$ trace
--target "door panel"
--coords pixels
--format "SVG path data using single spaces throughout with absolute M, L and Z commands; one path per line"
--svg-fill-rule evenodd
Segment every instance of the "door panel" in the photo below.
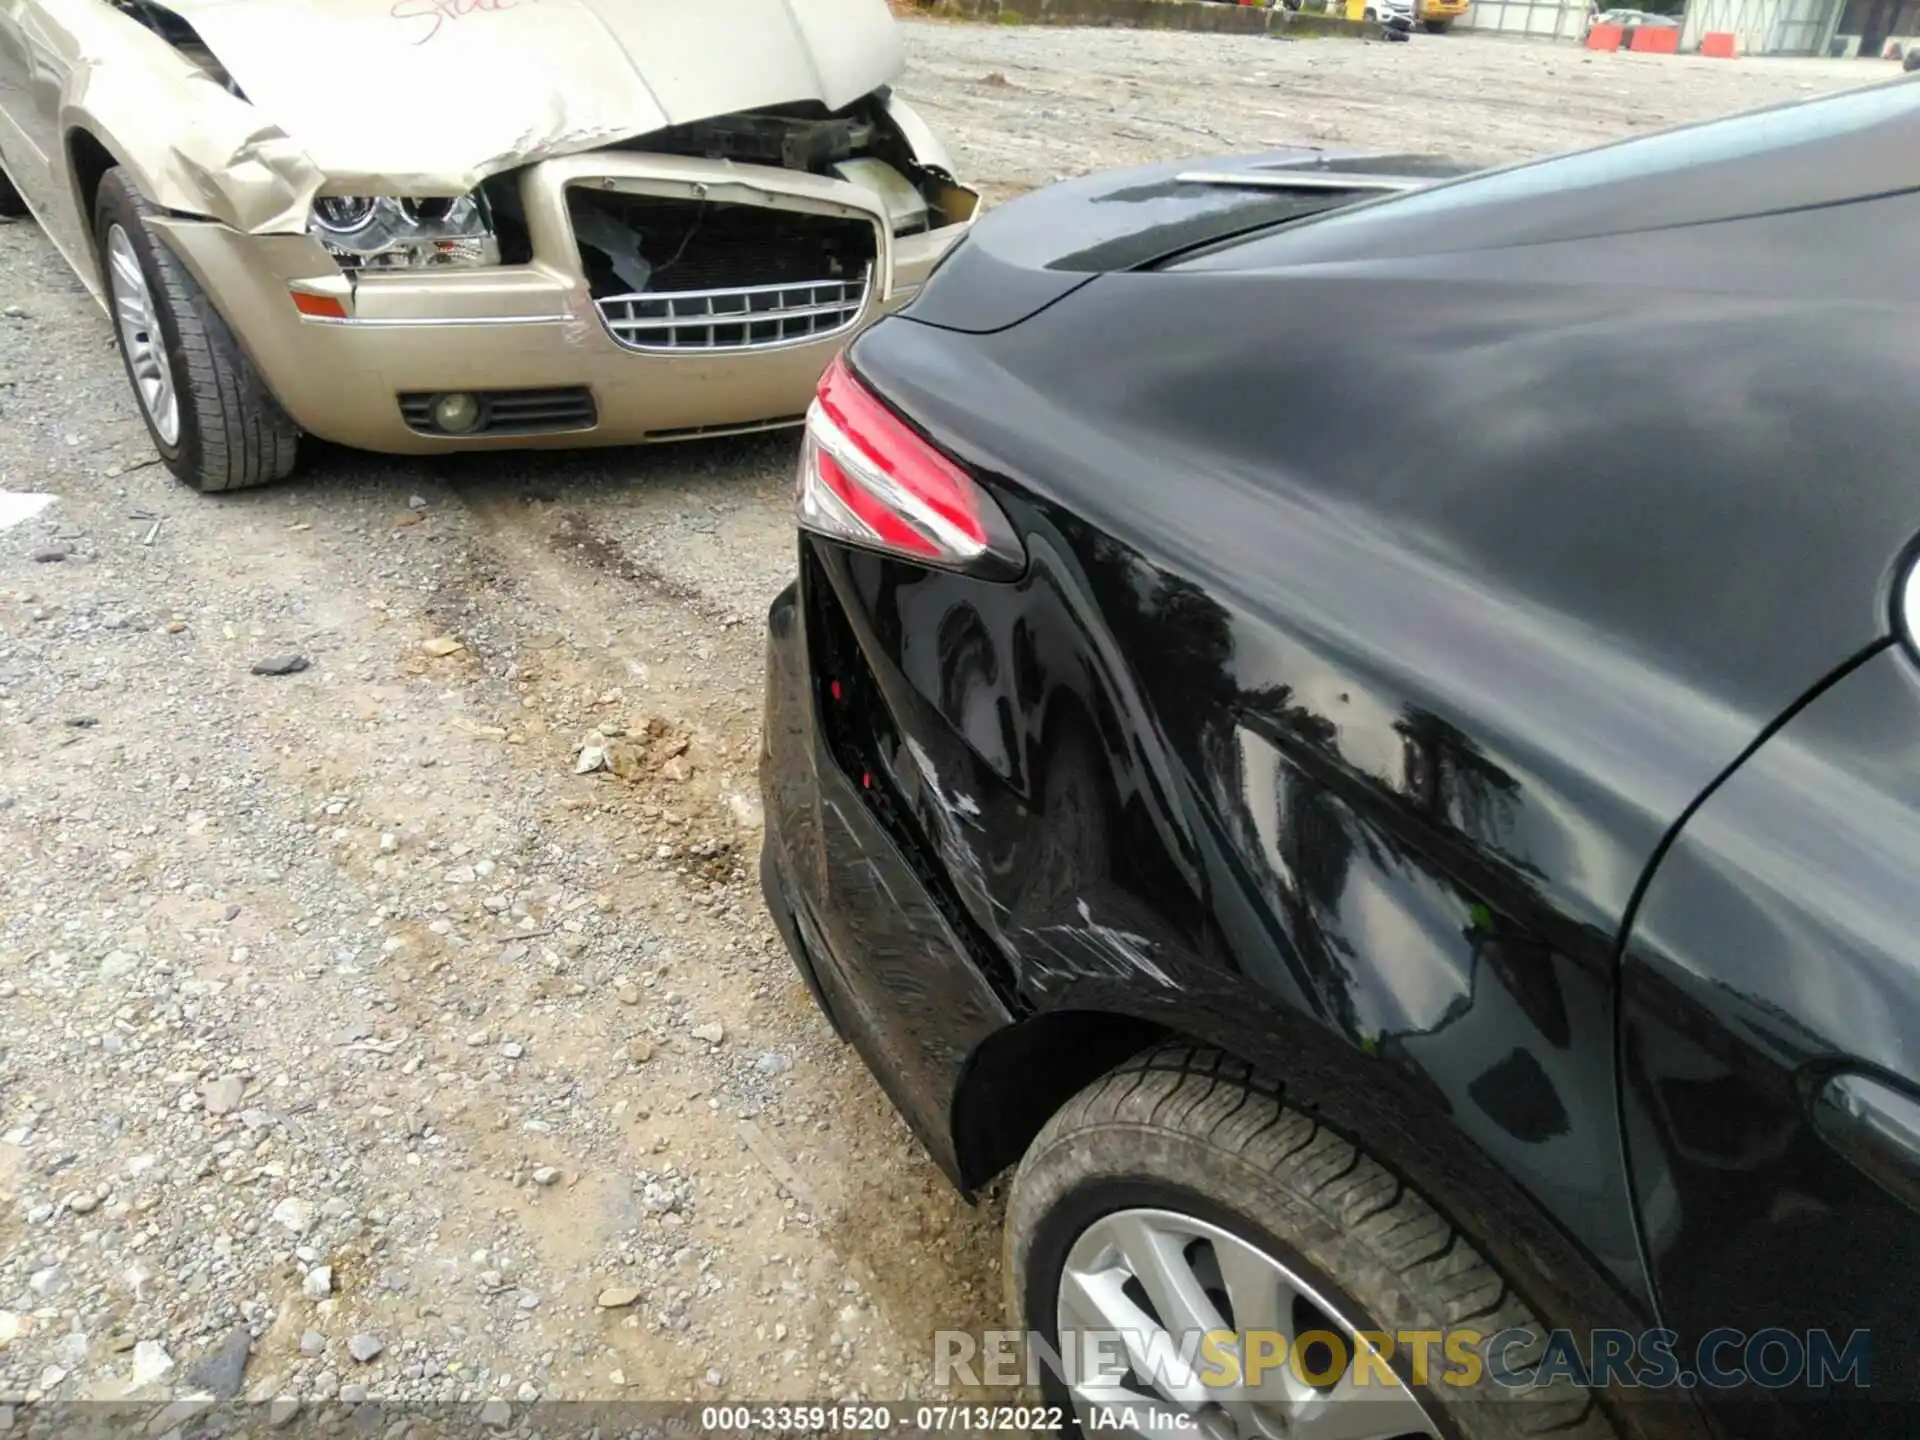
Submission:
M 66 33 L 55 25 L 40 0 L 0 0 L 0 153 L 10 177 L 43 222 L 64 223 L 71 205 L 58 203 L 60 142 L 59 115 L 63 89 L 71 68 L 66 46 L 52 37 Z
M 1717 789 L 1688 824 L 1651 882 L 1628 942 L 1622 976 L 1622 1073 L 1629 1162 L 1664 1320 L 1693 1340 L 1719 1327 L 1826 1331 L 1839 1348 L 1859 1329 L 1871 1330 L 1870 1389 L 1744 1388 L 1718 1397 L 1740 1407 L 1734 1434 L 1899 1437 L 1920 1433 L 1920 1379 L 1912 1339 L 1920 1330 L 1920 1210 L 1920 957 L 1920 676 L 1906 654 L 1889 646 L 1827 688 Z
M 23 20 L 28 0 L 0 0 L 0 161 L 17 182 L 25 172 L 44 169 L 44 159 L 28 139 L 33 108 L 32 81 L 33 67 Z

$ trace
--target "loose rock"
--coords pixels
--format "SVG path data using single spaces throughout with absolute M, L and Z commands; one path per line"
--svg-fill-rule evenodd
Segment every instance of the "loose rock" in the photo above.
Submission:
M 275 1206 L 270 1217 L 275 1223 L 297 1235 L 304 1235 L 312 1228 L 316 1215 L 315 1207 L 312 1202 L 301 1198 L 289 1196 Z
M 174 1361 L 160 1342 L 148 1340 L 135 1343 L 132 1354 L 132 1381 L 135 1388 L 143 1387 L 156 1381 L 174 1369 Z
M 242 1076 L 227 1073 L 203 1087 L 203 1101 L 208 1113 L 218 1116 L 223 1116 L 238 1108 L 244 1097 L 246 1082 Z
M 362 1363 L 370 1363 L 384 1352 L 385 1348 L 384 1342 L 371 1334 L 361 1333 L 350 1337 L 347 1343 L 348 1352 L 355 1361 Z
M 210 1392 L 218 1399 L 226 1400 L 238 1395 L 242 1387 L 245 1369 L 251 1352 L 251 1335 L 247 1325 L 242 1324 L 233 1328 L 215 1351 L 198 1362 L 187 1374 L 190 1382 Z
M 260 676 L 284 676 L 303 672 L 309 668 L 311 661 L 306 657 L 297 653 L 268 657 L 255 661 L 251 667 L 251 673 Z
M 597 1297 L 597 1305 L 603 1309 L 616 1309 L 628 1307 L 637 1302 L 641 1293 L 638 1287 L 626 1286 L 616 1286 L 603 1289 Z

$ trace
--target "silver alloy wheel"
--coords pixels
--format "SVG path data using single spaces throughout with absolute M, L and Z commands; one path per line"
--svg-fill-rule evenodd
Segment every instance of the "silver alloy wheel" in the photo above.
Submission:
M 180 436 L 180 414 L 174 378 L 158 320 L 157 310 L 143 269 L 126 230 L 118 223 L 110 225 L 107 238 L 108 280 L 113 307 L 138 397 L 153 427 L 167 445 L 177 444 Z
M 1316 1341 L 1306 1348 L 1309 1372 L 1317 1368 L 1340 1373 L 1302 1377 L 1289 1361 L 1266 1366 L 1247 1384 L 1248 1337 L 1265 1331 L 1265 1354 L 1293 1353 L 1300 1337 L 1316 1330 L 1337 1336 L 1352 1357 L 1357 1328 L 1283 1262 L 1216 1225 L 1163 1209 L 1127 1209 L 1101 1217 L 1075 1240 L 1062 1271 L 1056 1314 L 1065 1379 L 1084 1433 L 1209 1440 L 1437 1440 L 1441 1432 L 1411 1391 L 1382 1364 L 1337 1366 L 1332 1347 Z M 1201 1337 L 1220 1331 L 1238 1332 L 1225 1351 L 1237 1362 L 1230 1370 L 1218 1364 L 1220 1350 L 1202 1347 Z

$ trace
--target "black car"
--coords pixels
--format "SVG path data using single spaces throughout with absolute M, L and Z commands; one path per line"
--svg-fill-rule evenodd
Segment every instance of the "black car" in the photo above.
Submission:
M 764 764 L 766 895 L 807 982 L 957 1187 L 974 1193 L 1008 1168 L 1007 1285 L 1047 1397 L 1088 1432 L 1315 1437 L 1920 1435 L 1920 670 L 1906 625 L 1920 506 L 1920 89 L 1907 81 L 1499 171 L 1299 152 L 1092 177 L 1022 199 L 983 221 L 903 314 L 867 332 L 823 380 L 800 466 L 798 580 L 772 605 Z

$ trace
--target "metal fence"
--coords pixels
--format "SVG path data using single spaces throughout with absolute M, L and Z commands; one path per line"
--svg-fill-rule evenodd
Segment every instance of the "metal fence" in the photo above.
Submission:
M 1844 0 L 1690 0 L 1680 41 L 1683 51 L 1696 48 L 1703 33 L 1728 31 L 1736 35 L 1740 53 L 1783 55 L 1825 55 L 1844 9 Z
M 1679 48 L 1684 51 L 1696 50 L 1704 33 L 1734 32 L 1740 54 L 1823 55 L 1829 52 L 1846 0 L 1689 0 Z M 1536 39 L 1581 42 L 1587 29 L 1588 9 L 1585 0 L 1476 0 L 1455 23 L 1457 28 Z
M 1541 39 L 1579 41 L 1585 32 L 1587 7 L 1583 0 L 1497 0 L 1475 0 L 1455 24 L 1458 28 Z

